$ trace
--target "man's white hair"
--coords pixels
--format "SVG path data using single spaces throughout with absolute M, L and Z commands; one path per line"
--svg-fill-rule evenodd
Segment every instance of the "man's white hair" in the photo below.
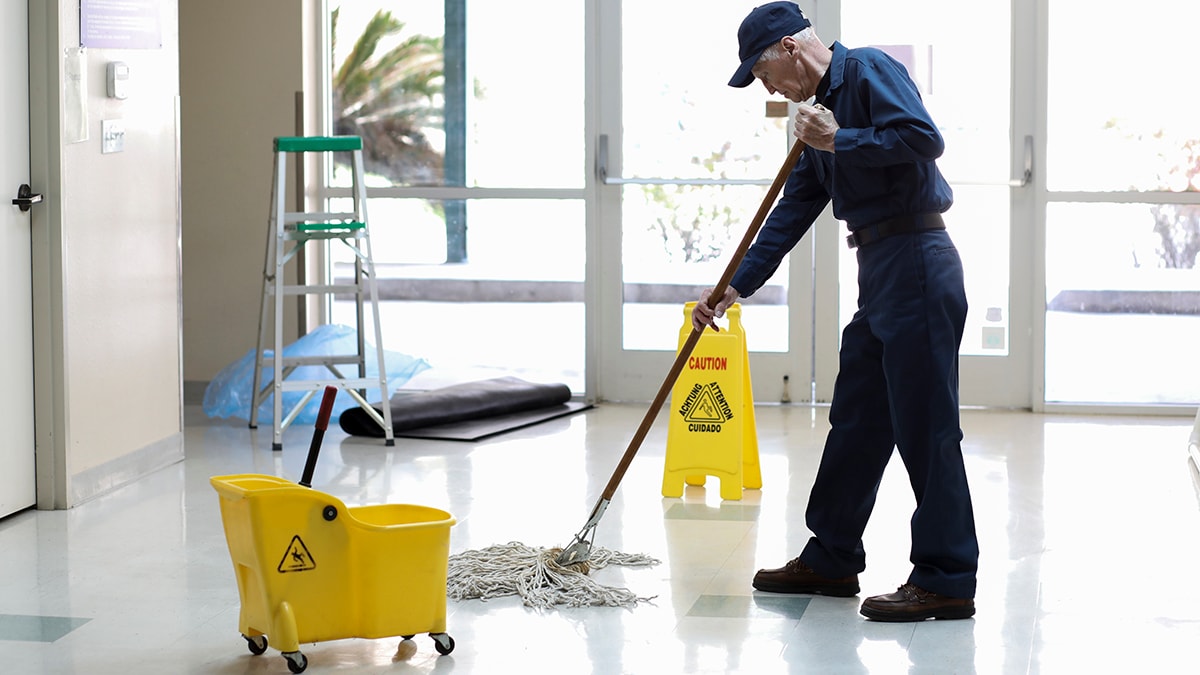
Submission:
M 776 41 L 763 52 L 757 63 L 762 63 L 780 58 L 784 56 L 784 51 L 779 41 Z M 811 26 L 803 29 L 791 36 L 798 41 L 808 41 L 817 40 L 815 32 Z

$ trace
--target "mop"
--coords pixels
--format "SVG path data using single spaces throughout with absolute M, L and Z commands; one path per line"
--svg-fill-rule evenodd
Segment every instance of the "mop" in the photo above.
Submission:
M 449 557 L 447 597 L 457 600 L 474 599 L 484 600 L 515 595 L 521 598 L 525 606 L 536 608 L 603 606 L 631 608 L 654 597 L 640 597 L 627 589 L 600 584 L 587 575 L 590 570 L 613 565 L 640 567 L 656 565 L 661 561 L 642 554 L 629 554 L 596 548 L 587 562 L 563 566 L 556 561 L 562 549 L 534 548 L 518 542 L 454 554 Z
M 555 607 L 616 606 L 631 608 L 653 597 L 641 597 L 626 589 L 599 584 L 588 576 L 591 569 L 599 569 L 608 565 L 649 566 L 661 562 L 649 556 L 615 552 L 593 545 L 596 528 L 622 479 L 702 334 L 704 329 L 694 329 L 679 350 L 677 357 L 588 519 L 569 545 L 562 548 L 533 548 L 517 542 L 451 555 L 448 568 L 448 597 L 458 600 L 491 598 L 519 595 L 526 606 L 544 609 Z M 796 140 L 720 280 L 708 298 L 709 307 L 714 308 L 726 291 L 733 276 L 757 234 L 805 146 Z

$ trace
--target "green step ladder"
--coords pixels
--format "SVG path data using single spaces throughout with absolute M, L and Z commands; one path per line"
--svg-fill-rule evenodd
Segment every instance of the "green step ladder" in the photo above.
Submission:
M 258 407 L 269 397 L 273 399 L 273 450 L 282 450 L 282 434 L 317 393 L 332 385 L 345 392 L 382 428 L 386 446 L 395 445 L 380 321 L 378 293 L 369 237 L 361 137 L 355 136 L 310 137 L 275 137 L 273 146 L 275 157 L 257 347 L 254 360 L 253 395 L 249 426 L 257 429 Z M 284 357 L 283 352 L 284 299 L 289 296 L 324 295 L 331 298 L 334 293 L 351 293 L 356 301 L 357 353 L 322 356 Z M 351 212 L 288 212 L 285 205 L 288 155 L 319 152 L 324 153 L 349 152 L 352 158 L 353 208 Z M 354 254 L 354 275 L 351 283 L 309 284 L 285 284 L 285 267 L 311 242 L 346 244 Z M 301 380 L 288 378 L 300 366 L 323 366 L 329 377 Z M 370 302 L 374 331 L 374 350 L 369 355 L 366 347 L 364 304 Z M 291 391 L 305 392 L 300 401 L 288 411 L 283 410 L 283 393 Z M 367 401 L 368 390 L 379 390 L 382 414 Z M 377 375 L 367 377 L 367 358 L 377 360 Z M 263 383 L 263 368 L 271 368 L 272 380 Z M 355 373 L 342 372 L 350 365 Z

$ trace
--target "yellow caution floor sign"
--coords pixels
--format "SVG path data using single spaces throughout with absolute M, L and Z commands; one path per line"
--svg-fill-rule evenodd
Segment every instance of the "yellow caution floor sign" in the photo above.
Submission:
M 749 362 L 744 331 L 740 321 L 740 304 L 735 304 L 726 311 L 729 327 L 719 332 L 706 330 L 697 343 L 672 390 L 662 493 L 664 497 L 682 497 L 684 484 L 703 486 L 707 476 L 719 477 L 721 499 L 741 500 L 743 488 L 758 489 L 762 486 L 753 406 Z M 680 348 L 692 333 L 691 314 L 695 302 L 685 304 L 684 321 L 679 340 Z

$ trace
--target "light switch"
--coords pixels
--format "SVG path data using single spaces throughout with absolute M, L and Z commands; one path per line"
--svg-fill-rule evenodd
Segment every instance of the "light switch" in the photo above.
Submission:
M 122 100 L 128 97 L 129 66 L 123 62 L 109 62 L 106 67 L 107 81 L 107 93 L 108 97 Z
M 118 152 L 122 152 L 124 148 L 124 140 L 125 130 L 122 120 L 102 120 L 102 154 L 106 154 Z

